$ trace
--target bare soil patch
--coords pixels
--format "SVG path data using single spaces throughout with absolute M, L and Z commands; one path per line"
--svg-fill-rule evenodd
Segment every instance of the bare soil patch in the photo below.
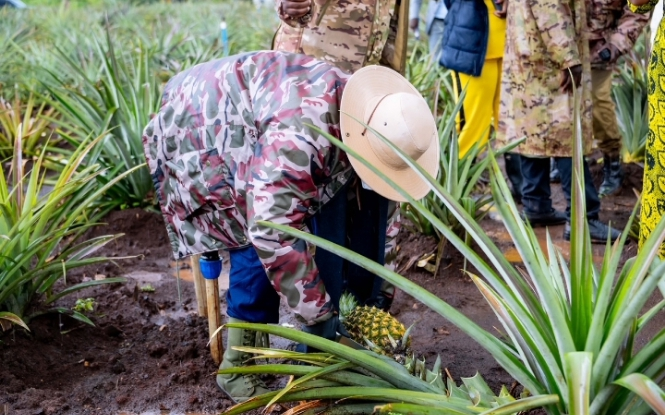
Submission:
M 117 257 L 141 255 L 132 259 L 118 259 L 116 263 L 72 272 L 67 281 L 72 283 L 101 274 L 108 276 L 130 276 L 127 283 L 103 286 L 65 298 L 58 305 L 72 308 L 77 298 L 94 297 L 96 305 L 92 318 L 97 327 L 91 327 L 64 316 L 48 314 L 30 321 L 31 332 L 16 330 L 0 334 L 0 413 L 25 415 L 96 414 L 219 413 L 231 404 L 218 389 L 214 379 L 216 369 L 207 346 L 207 319 L 197 316 L 193 283 L 175 278 L 175 269 L 162 219 L 158 214 L 133 209 L 111 213 L 106 220 L 107 224 L 94 230 L 91 234 L 125 233 L 123 237 L 103 249 L 102 255 Z M 493 389 L 513 386 L 514 381 L 482 348 L 443 318 L 404 293 L 398 293 L 391 311 L 407 325 L 416 323 L 413 335 L 413 348 L 431 363 L 440 355 L 444 365 L 455 378 L 481 373 Z M 405 272 L 405 276 L 439 296 L 486 329 L 491 330 L 499 323 L 464 271 L 464 258 L 449 245 L 437 276 L 413 266 Z M 619 196 L 603 201 L 602 219 L 621 227 L 625 225 L 636 199 L 628 187 Z M 411 257 L 435 250 L 436 241 L 403 231 L 400 237 L 400 264 L 405 264 Z M 506 251 L 512 246 L 500 222 L 487 218 L 481 225 Z M 556 242 L 565 249 L 561 226 L 549 229 Z M 561 209 L 565 204 L 559 185 L 553 185 L 555 204 Z M 625 258 L 635 255 L 636 244 L 632 243 L 624 252 Z M 661 314 L 652 325 L 651 333 L 664 324 Z M 641 183 L 640 172 L 633 169 L 630 174 L 631 179 Z M 282 308 L 282 321 L 292 322 L 286 309 Z M 270 385 L 277 385 L 281 380 L 267 379 Z M 594 254 L 602 255 L 602 247 L 595 247 Z M 284 341 L 272 343 L 283 348 Z M 155 291 L 146 291 L 149 284 Z

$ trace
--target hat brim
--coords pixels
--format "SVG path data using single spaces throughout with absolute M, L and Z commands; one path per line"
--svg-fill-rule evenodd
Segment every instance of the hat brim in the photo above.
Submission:
M 398 170 L 382 162 L 372 149 L 369 139 L 373 134 L 363 134 L 365 128 L 361 122 L 364 118 L 367 103 L 375 97 L 396 93 L 410 93 L 422 98 L 421 94 L 403 77 L 394 70 L 374 65 L 365 67 L 354 73 L 348 81 L 343 92 L 341 102 L 340 126 L 343 142 L 389 178 L 416 200 L 423 198 L 430 190 L 430 186 L 426 181 L 419 177 L 417 172 L 410 168 Z M 361 179 L 376 192 L 390 200 L 401 202 L 407 201 L 393 186 L 387 183 L 373 172 L 360 161 L 349 154 L 349 159 L 353 168 Z M 432 116 L 433 132 L 432 143 L 416 162 L 435 178 L 439 169 L 440 152 L 437 132 L 435 123 Z

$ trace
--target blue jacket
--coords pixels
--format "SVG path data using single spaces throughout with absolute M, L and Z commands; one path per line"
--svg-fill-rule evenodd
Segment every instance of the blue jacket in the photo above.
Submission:
M 442 44 L 442 52 L 440 60 L 440 64 L 446 68 L 473 76 L 480 76 L 486 55 L 489 35 L 489 11 L 483 0 L 444 0 L 448 9 L 448 13 L 445 20 L 445 26 Z

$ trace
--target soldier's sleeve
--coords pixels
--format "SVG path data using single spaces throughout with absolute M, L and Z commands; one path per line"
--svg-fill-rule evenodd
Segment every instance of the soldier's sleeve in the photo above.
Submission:
M 289 15 L 283 12 L 282 4 L 282 0 L 275 0 L 275 9 L 280 19 L 286 24 L 295 28 L 300 28 L 306 26 L 309 21 L 311 21 L 313 10 L 312 10 L 303 16 L 299 18 L 293 18 Z M 314 6 L 315 1 L 312 1 L 312 6 Z
M 541 38 L 545 45 L 550 59 L 556 63 L 562 70 L 576 65 L 581 64 L 580 55 L 576 41 L 575 27 L 570 8 L 566 2 L 558 0 L 528 0 Z
M 629 9 L 633 12 L 641 14 L 650 13 L 655 7 L 658 4 L 659 0 L 649 0 L 646 4 L 639 6 L 633 5 L 632 3 L 628 2 Z
M 260 225 L 257 221 L 268 221 L 301 229 L 305 228 L 305 219 L 311 203 L 317 196 L 317 187 L 313 180 L 312 173 L 320 162 L 317 144 L 300 133 L 288 130 L 267 131 L 256 145 L 257 150 L 250 165 L 251 178 L 247 188 L 247 215 L 249 236 L 266 270 L 268 277 L 276 290 L 287 302 L 299 320 L 307 325 L 326 320 L 332 316 L 333 307 L 313 258 L 304 241 Z
M 649 23 L 650 17 L 650 12 L 644 13 L 636 13 L 631 11 L 629 6 L 626 6 L 623 13 L 618 22 L 616 31 L 610 37 L 609 42 L 613 45 L 622 53 L 627 53 L 632 49 L 637 39 L 642 32 L 645 26 Z

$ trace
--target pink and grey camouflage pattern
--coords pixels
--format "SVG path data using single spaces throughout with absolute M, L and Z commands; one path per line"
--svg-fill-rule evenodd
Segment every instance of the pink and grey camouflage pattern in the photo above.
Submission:
M 341 95 L 349 75 L 334 66 L 307 56 L 275 51 L 261 51 L 226 58 L 201 64 L 177 75 L 167 84 L 161 109 L 145 129 L 142 141 L 176 259 L 217 249 L 232 249 L 253 244 L 276 291 L 285 299 L 301 322 L 311 324 L 328 319 L 334 310 L 311 254 L 303 241 L 258 225 L 257 221 L 264 220 L 304 229 L 306 220 L 333 196 L 354 174 L 345 155 L 308 124 L 339 137 L 339 108 Z

